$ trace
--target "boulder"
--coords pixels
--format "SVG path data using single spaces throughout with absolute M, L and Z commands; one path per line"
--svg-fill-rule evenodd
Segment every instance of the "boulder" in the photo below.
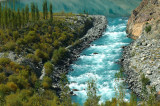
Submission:
M 72 89 L 72 91 L 80 91 L 77 89 Z
M 92 54 L 99 54 L 95 52 L 95 53 Z

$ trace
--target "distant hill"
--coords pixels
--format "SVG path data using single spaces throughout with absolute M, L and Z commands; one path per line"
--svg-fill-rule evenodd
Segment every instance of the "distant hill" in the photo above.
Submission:
M 140 4 L 141 0 L 47 0 L 48 2 L 52 2 L 53 6 L 54 12 L 58 12 L 62 11 L 69 12 L 78 13 L 82 13 L 84 10 L 90 14 L 99 14 L 107 16 L 115 17 L 116 16 L 128 16 L 130 15 L 132 10 L 138 6 Z M 42 8 L 42 6 L 43 0 L 19 0 L 15 3 L 16 5 L 14 6 L 22 8 L 23 7 L 27 4 L 29 4 L 34 1 L 35 2 L 38 4 L 39 8 L 43 9 Z M 13 6 L 13 2 L 10 2 L 9 5 L 12 6 Z

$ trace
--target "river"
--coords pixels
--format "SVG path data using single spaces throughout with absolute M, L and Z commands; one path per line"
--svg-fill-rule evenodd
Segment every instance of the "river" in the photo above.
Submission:
M 122 49 L 121 47 L 129 44 L 132 40 L 126 36 L 126 25 L 128 20 L 127 19 L 129 18 L 120 17 L 122 18 L 108 18 L 108 25 L 106 30 L 102 36 L 102 37 L 96 40 L 90 44 L 91 46 L 82 51 L 79 58 L 72 64 L 70 68 L 71 70 L 73 69 L 74 71 L 69 71 L 71 72 L 67 75 L 70 83 L 69 85 L 70 89 L 77 89 L 80 91 L 74 91 L 74 94 L 76 94 L 76 96 L 72 96 L 73 101 L 82 105 L 85 101 L 87 97 L 87 92 L 86 94 L 87 88 L 87 81 L 94 79 L 96 82 L 98 90 L 98 95 L 102 96 L 101 97 L 100 102 L 103 102 L 107 100 L 111 100 L 115 95 L 115 89 L 119 83 L 120 82 L 115 81 L 115 73 L 117 73 L 120 69 L 120 65 L 116 64 L 116 60 L 117 61 L 121 58 L 122 54 Z M 130 97 L 129 91 L 125 88 L 126 96 L 125 94 L 125 98 L 127 101 Z

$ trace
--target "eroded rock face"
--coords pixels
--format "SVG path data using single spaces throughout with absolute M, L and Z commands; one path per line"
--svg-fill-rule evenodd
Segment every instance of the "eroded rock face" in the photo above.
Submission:
M 139 7 L 138 7 L 133 11 L 131 16 L 129 19 L 127 27 L 127 32 L 131 38 L 135 39 L 136 40 L 129 45 L 130 46 L 124 47 L 124 51 L 122 61 L 123 59 L 122 63 L 124 70 L 127 75 L 126 83 L 127 81 L 129 85 L 129 86 L 138 96 L 142 98 L 147 99 L 147 96 L 144 96 L 142 92 L 142 86 L 141 75 L 144 74 L 146 78 L 150 79 L 150 84 L 146 85 L 148 92 L 149 92 L 150 87 L 155 87 L 157 92 L 159 92 L 160 90 L 160 17 L 160 0 L 143 0 Z
M 146 23 L 150 23 L 153 20 L 159 19 L 158 18 L 160 15 L 160 0 L 143 0 L 139 6 L 139 7 L 136 8 L 132 13 L 128 21 L 127 28 L 127 32 L 130 36 L 131 38 L 136 39 L 140 36 L 143 31 L 145 27 Z

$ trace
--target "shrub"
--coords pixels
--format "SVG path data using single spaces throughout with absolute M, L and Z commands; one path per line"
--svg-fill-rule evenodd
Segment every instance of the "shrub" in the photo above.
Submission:
M 40 58 L 43 58 L 41 59 L 45 61 L 49 59 L 49 55 L 48 54 L 44 52 L 39 49 L 36 49 L 35 54 L 34 52 L 35 56 L 36 56 Z
M 52 79 L 50 77 L 46 76 L 43 78 L 42 85 L 44 89 L 46 89 L 50 88 L 52 84 Z
M 146 86 L 147 85 L 151 82 L 150 81 L 148 78 L 147 79 L 143 73 L 141 76 L 142 85 Z
M 27 34 L 24 38 L 24 41 L 28 44 L 29 43 L 33 43 L 39 40 L 39 38 L 37 34 L 36 35 L 35 31 L 29 31 L 28 36 Z
M 148 26 L 147 27 L 146 25 L 145 30 L 147 33 L 151 31 L 151 25 Z
M 5 82 L 7 78 L 5 75 L 5 73 L 0 73 L 0 84 Z
M 51 73 L 52 75 L 53 70 L 54 70 L 53 66 L 51 62 L 46 62 L 44 65 L 45 71 L 45 73 L 48 77 Z
M 7 85 L 10 90 L 15 92 L 18 88 L 16 84 L 13 82 L 8 82 Z
M 61 46 L 58 50 L 54 50 L 53 57 L 52 55 L 52 60 L 53 64 L 57 64 L 66 57 L 68 57 L 68 53 L 66 49 L 62 47 Z
M 34 63 L 38 63 L 42 60 L 40 58 L 35 55 L 31 54 L 29 54 L 25 57 L 27 58 L 34 62 Z
M 19 32 L 17 31 L 13 31 L 13 37 L 15 41 L 19 38 Z
M 22 101 L 20 97 L 18 96 L 20 95 L 14 94 L 10 94 L 12 95 L 6 96 L 6 105 L 9 106 L 22 106 Z
M 10 90 L 9 87 L 4 84 L 0 84 L 0 92 L 3 92 L 5 94 L 9 94 Z
M 57 40 L 55 40 L 53 44 L 54 47 L 57 48 L 60 46 L 60 42 Z
M 15 50 L 16 44 L 15 42 L 11 41 L 9 43 L 8 41 L 5 45 L 5 49 L 7 50 L 11 50 L 11 51 Z
M 20 38 L 16 41 L 16 42 L 17 45 L 22 46 L 20 45 L 25 45 L 26 43 L 24 39 Z
M 5 66 L 11 62 L 12 61 L 8 58 L 0 58 L 0 65 Z

